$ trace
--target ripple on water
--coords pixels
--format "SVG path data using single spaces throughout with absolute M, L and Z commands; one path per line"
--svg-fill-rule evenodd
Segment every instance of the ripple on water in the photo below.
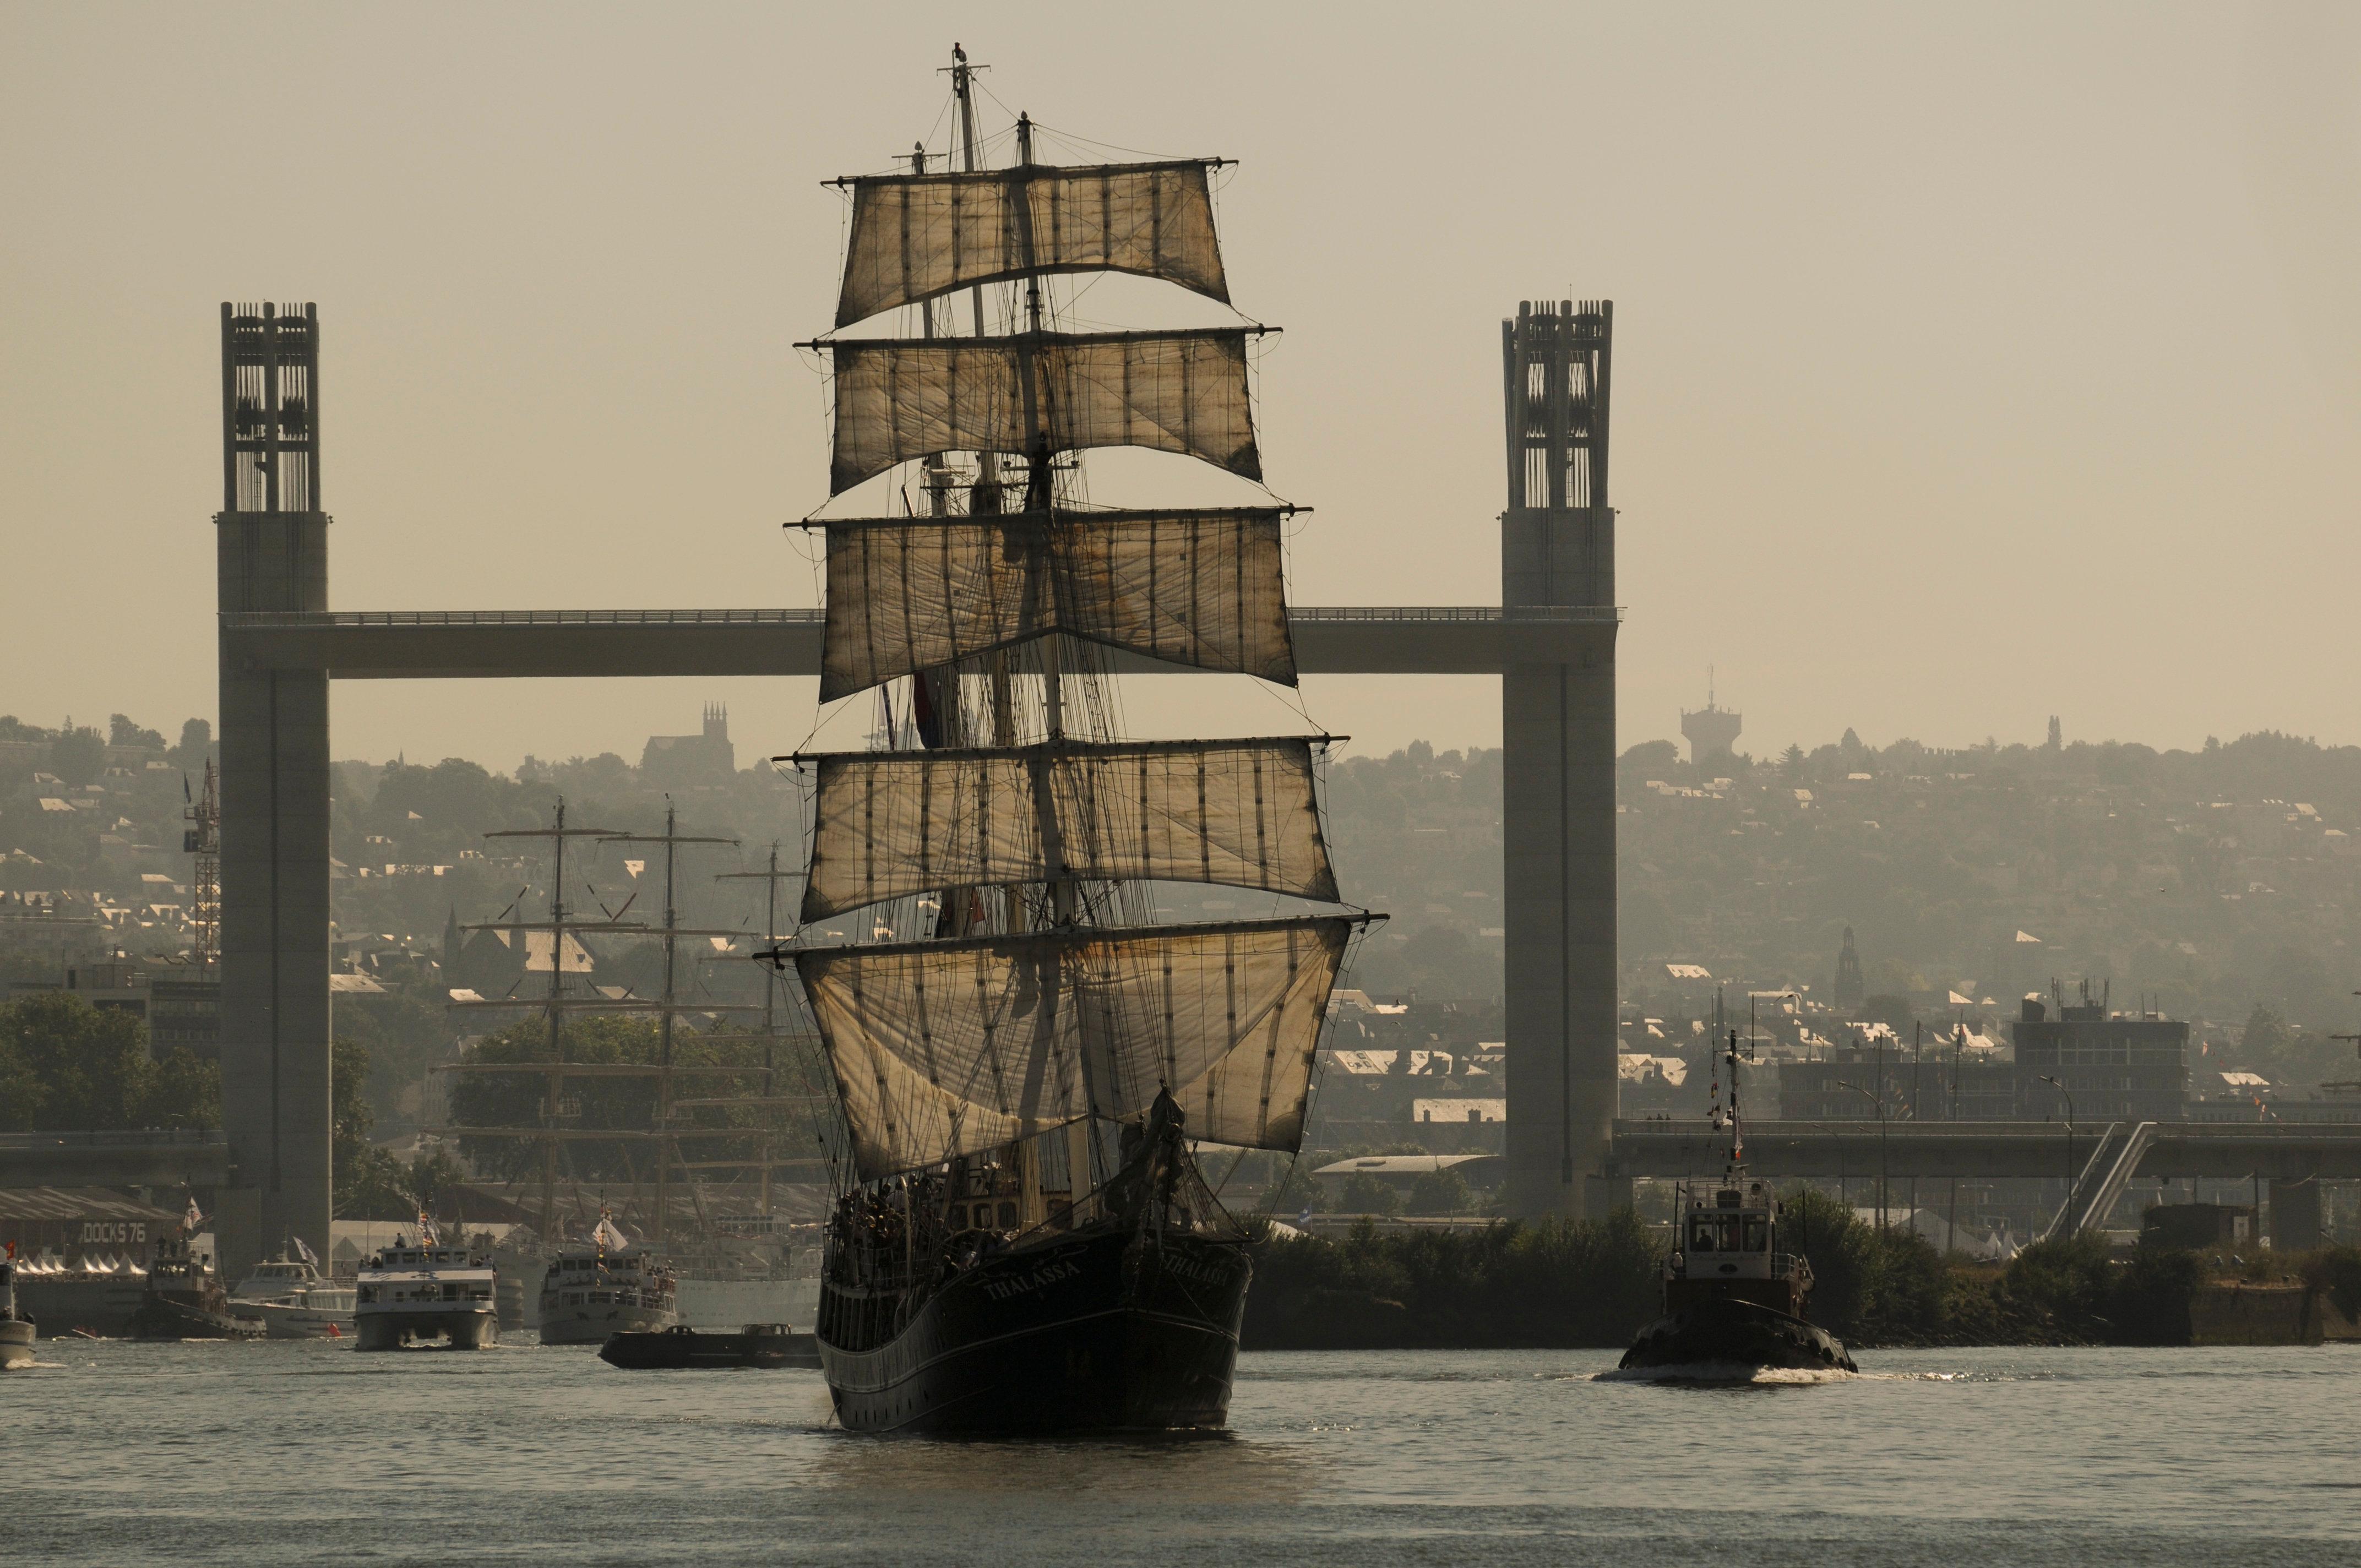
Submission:
M 2027 1350 L 1863 1353 L 1861 1374 L 1713 1391 L 1614 1378 L 1615 1352 L 1325 1353 L 1243 1357 L 1229 1435 L 1210 1441 L 944 1442 L 858 1438 L 831 1425 L 824 1386 L 810 1373 L 622 1374 L 582 1353 L 368 1355 L 322 1343 L 220 1346 L 91 1343 L 6 1376 L 1 1493 L 12 1558 L 48 1564 L 528 1562 L 746 1563 L 1551 1563 L 1609 1554 L 1620 1565 L 1728 1561 L 1741 1541 L 1749 1565 L 2003 1563 L 2361 1563 L 2344 1431 L 2361 1382 L 2361 1355 L 2335 1347 L 2180 1351 Z

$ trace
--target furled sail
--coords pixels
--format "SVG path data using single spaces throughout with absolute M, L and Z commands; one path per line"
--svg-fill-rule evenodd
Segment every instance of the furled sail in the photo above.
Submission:
M 1310 740 L 1284 739 L 1127 743 L 1060 742 L 1022 748 L 829 754 L 817 758 L 814 848 L 801 912 L 805 921 L 928 890 L 1045 881 L 1062 875 L 1090 880 L 1159 880 L 1238 886 L 1332 902 L 1340 896 L 1318 820 Z M 1054 842 L 1045 842 L 1045 823 L 1054 824 Z
M 1285 609 L 1279 510 L 1267 508 L 880 520 L 829 523 L 821 701 L 833 701 L 883 682 L 1057 631 L 1156 659 L 1293 685 L 1298 681 Z
M 1160 278 L 1226 303 L 1229 298 L 1214 228 L 1205 161 L 1071 167 L 1035 165 L 978 172 L 883 176 L 849 180 L 855 200 L 836 326 L 969 286 L 1008 280 L 1027 271 L 1016 204 L 1021 192 L 1030 218 L 1033 272 L 1113 270 Z
M 1316 1043 L 1354 921 L 1338 916 L 1214 926 L 1146 929 L 1082 928 L 914 944 L 803 948 L 795 954 L 853 1136 L 856 1166 L 865 1179 L 992 1148 L 1092 1114 L 1116 1119 L 1141 1114 L 1166 1086 L 1183 1107 L 1191 1136 L 1242 1147 L 1298 1148 Z
M 1128 334 L 931 340 L 839 340 L 828 344 L 834 356 L 835 422 L 830 493 L 839 493 L 901 462 L 952 450 L 1027 454 L 1035 420 L 1050 452 L 1130 444 L 1194 456 L 1253 480 L 1262 477 L 1249 404 L 1245 344 L 1248 329 L 1226 328 Z M 1027 398 L 1027 358 L 1031 358 L 1034 396 Z

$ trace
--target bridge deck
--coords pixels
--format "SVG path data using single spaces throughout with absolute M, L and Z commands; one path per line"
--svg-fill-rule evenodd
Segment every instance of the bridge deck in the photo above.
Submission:
M 0 1188 L 61 1187 L 216 1187 L 227 1181 L 231 1170 L 226 1135 L 217 1130 L 126 1132 L 56 1132 L 0 1135 Z
M 230 612 L 220 616 L 224 657 L 235 668 L 325 671 L 339 680 L 609 675 L 620 676 L 818 675 L 824 612 L 808 609 L 723 609 Z M 1290 612 L 1299 666 L 1305 674 L 1498 674 L 1513 663 L 1579 663 L 1621 619 L 1613 607 L 1298 607 Z M 1183 666 L 1126 657 L 1115 666 L 1125 673 L 1189 673 Z
M 1861 1177 L 1939 1177 L 2068 1179 L 2088 1161 L 2104 1124 L 2068 1127 L 2059 1123 L 1892 1123 L 1882 1133 L 1876 1122 L 1751 1122 L 1744 1130 L 1749 1170 L 1762 1176 Z M 2159 1123 L 2129 1177 L 2361 1179 L 2361 1125 L 2287 1125 Z M 1707 1122 L 1623 1121 L 1614 1124 L 1615 1173 L 1628 1177 L 1698 1177 L 1719 1171 L 1728 1140 Z

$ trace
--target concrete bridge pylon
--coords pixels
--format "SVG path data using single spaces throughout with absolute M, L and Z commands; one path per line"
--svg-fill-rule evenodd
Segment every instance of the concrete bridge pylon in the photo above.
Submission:
M 230 616 L 326 611 L 328 515 L 321 510 L 318 430 L 318 326 L 315 307 L 223 304 L 224 503 L 215 521 L 220 635 L 222 1054 L 224 1115 L 230 1148 L 230 1183 L 219 1196 L 215 1234 L 224 1270 L 239 1273 L 291 1234 L 326 1254 L 331 1216 L 330 806 L 328 670 L 255 666 L 232 653 Z
M 1514 1214 L 1599 1215 L 1629 1196 L 1608 1174 L 1617 1097 L 1616 725 L 1614 514 L 1608 499 L 1612 302 L 1526 302 L 1502 327 L 1509 503 L 1501 517 L 1502 606 L 1510 610 L 1553 606 L 1585 612 L 1586 636 L 1544 658 L 1520 658 L 1503 667 L 1503 816 L 1509 1196 Z

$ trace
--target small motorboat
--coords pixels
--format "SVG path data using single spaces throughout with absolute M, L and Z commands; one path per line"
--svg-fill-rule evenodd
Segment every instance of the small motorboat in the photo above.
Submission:
M 814 1334 L 795 1332 L 785 1324 L 747 1324 L 738 1332 L 699 1332 L 685 1324 L 656 1332 L 624 1332 L 609 1336 L 599 1350 L 600 1359 L 626 1370 L 818 1367 L 822 1365 Z
M 1806 1317 L 1813 1276 L 1808 1257 L 1779 1250 L 1782 1205 L 1767 1182 L 1746 1176 L 1738 1100 L 1738 1046 L 1733 1029 L 1726 1053 L 1730 1086 L 1729 1161 L 1718 1182 L 1679 1185 L 1676 1200 L 1679 1230 L 1663 1273 L 1663 1316 L 1642 1329 L 1620 1362 L 1620 1370 L 1656 1372 L 1676 1378 L 1743 1380 L 1765 1370 L 1857 1372 L 1844 1343 Z

